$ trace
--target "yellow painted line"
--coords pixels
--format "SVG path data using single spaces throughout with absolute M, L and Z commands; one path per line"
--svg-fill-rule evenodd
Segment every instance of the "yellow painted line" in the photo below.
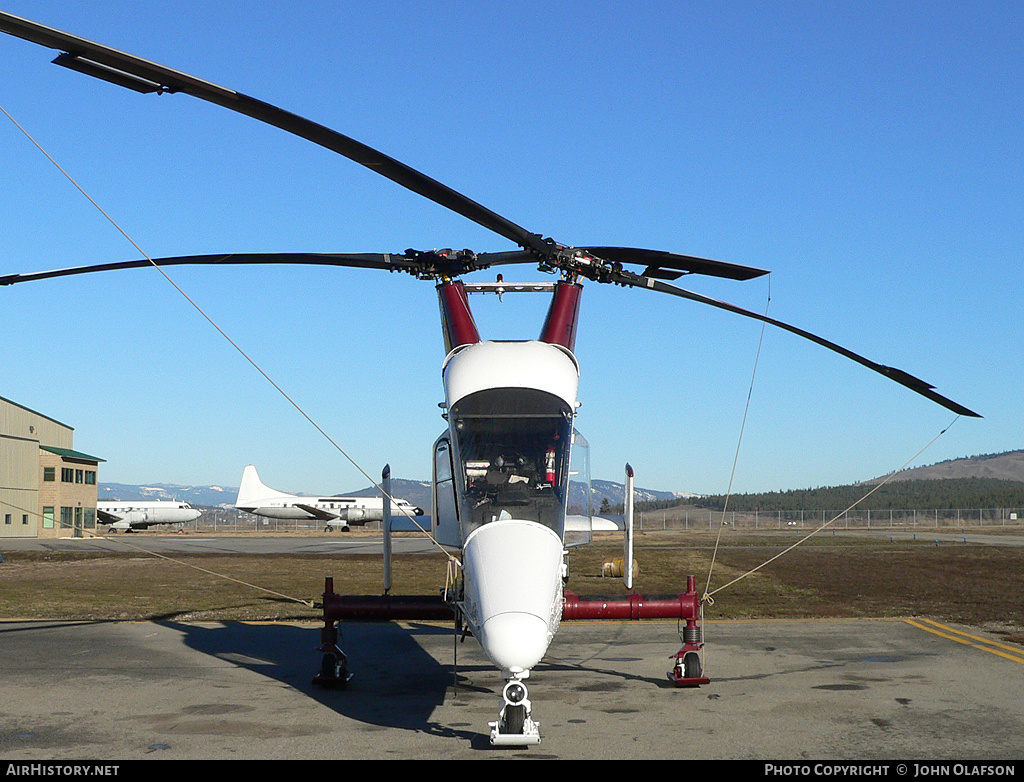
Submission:
M 1020 664 L 1024 664 L 1024 653 L 1012 647 L 963 632 L 931 620 L 926 619 L 919 621 L 904 619 L 906 623 L 925 631 L 956 642 L 982 650 Z M 1010 650 L 1013 654 L 1002 651 L 1000 649 Z
M 949 628 L 931 619 L 921 618 L 924 622 L 950 631 L 979 642 L 986 645 L 997 647 L 1018 655 L 1024 655 L 1024 650 L 1016 646 L 1012 646 L 980 637 L 961 631 Z

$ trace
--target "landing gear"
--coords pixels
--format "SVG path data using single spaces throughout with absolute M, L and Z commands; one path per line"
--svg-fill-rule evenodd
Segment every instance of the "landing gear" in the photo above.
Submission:
M 323 654 L 319 673 L 312 680 L 313 684 L 322 688 L 341 689 L 345 688 L 352 676 L 347 667 L 347 657 L 338 646 L 338 634 L 336 626 L 332 623 L 321 629 L 321 644 L 319 649 Z
M 347 669 L 347 662 L 344 655 L 337 652 L 330 652 L 323 655 L 319 674 L 314 679 L 314 683 L 322 687 L 344 688 L 351 676 Z
M 498 721 L 488 723 L 491 729 L 490 740 L 492 745 L 501 746 L 523 746 L 540 743 L 539 723 L 533 721 L 531 717 L 531 704 L 528 698 L 526 684 L 519 678 L 514 676 L 506 683 L 502 694 L 503 702 Z
M 698 687 L 704 684 L 708 684 L 710 680 L 704 675 L 702 651 L 703 645 L 701 627 L 694 621 L 689 621 L 683 632 L 684 646 L 674 655 L 675 663 L 672 671 L 668 673 L 668 678 L 676 687 Z

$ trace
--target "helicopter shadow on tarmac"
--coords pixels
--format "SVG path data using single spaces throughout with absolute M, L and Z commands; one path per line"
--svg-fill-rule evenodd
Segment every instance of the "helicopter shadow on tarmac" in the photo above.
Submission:
M 443 725 L 436 721 L 436 711 L 447 702 L 471 692 L 481 696 L 489 708 L 500 700 L 500 689 L 479 686 L 474 680 L 476 672 L 490 675 L 494 666 L 471 661 L 457 665 L 457 679 L 451 655 L 448 662 L 437 659 L 424 648 L 423 639 L 433 646 L 446 643 L 450 651 L 454 642 L 452 628 L 433 624 L 384 622 L 376 623 L 340 623 L 338 641 L 348 656 L 353 678 L 344 688 L 324 689 L 312 683 L 319 666 L 320 625 L 233 622 L 213 624 L 195 624 L 161 620 L 160 624 L 180 632 L 184 644 L 189 648 L 281 682 L 344 717 L 370 725 L 468 740 L 475 746 L 483 746 L 487 740 L 479 731 Z M 459 656 L 467 645 L 460 644 Z
M 483 727 L 498 711 L 502 681 L 493 665 L 486 661 L 470 637 L 463 644 L 449 624 L 410 622 L 339 622 L 339 642 L 348 657 L 353 678 L 344 689 L 324 689 L 312 683 L 319 666 L 320 624 L 230 622 L 199 624 L 163 620 L 158 623 L 181 633 L 183 643 L 191 649 L 283 683 L 343 717 L 372 726 L 465 740 L 474 749 L 492 749 Z M 564 676 L 568 676 L 576 693 L 607 691 L 607 696 L 632 686 L 674 689 L 668 679 L 638 673 L 612 653 L 616 646 L 607 627 L 597 631 L 601 640 L 587 652 L 579 655 L 568 642 L 537 668 L 545 691 L 565 686 Z M 458 719 L 445 721 L 439 714 L 453 715 L 449 707 L 457 708 Z

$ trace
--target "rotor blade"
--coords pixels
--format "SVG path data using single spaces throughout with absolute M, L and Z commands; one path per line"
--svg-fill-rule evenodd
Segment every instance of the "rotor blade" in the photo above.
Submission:
M 659 280 L 622 271 L 612 273 L 610 281 L 623 285 L 654 290 L 705 304 L 767 323 L 807 339 L 848 358 L 870 369 L 883 375 L 917 393 L 960 415 L 980 418 L 981 416 L 963 406 L 936 393 L 933 386 L 899 369 L 879 364 L 823 338 L 799 328 L 749 310 L 674 286 Z
M 586 247 L 581 249 L 607 261 L 628 264 L 635 264 L 647 266 L 649 270 L 667 269 L 737 280 L 748 280 L 768 274 L 767 270 L 703 258 L 647 249 L 620 247 Z M 644 276 L 653 276 L 646 272 Z
M 74 275 L 154 266 L 197 265 L 267 265 L 274 264 L 311 265 L 364 268 L 406 272 L 413 274 L 433 274 L 441 271 L 450 257 L 454 258 L 450 267 L 453 273 L 460 274 L 500 265 L 536 262 L 536 255 L 526 251 L 512 251 L 475 254 L 465 251 L 451 256 L 408 251 L 404 254 L 360 253 L 342 254 L 318 253 L 242 253 L 178 256 L 115 262 L 37 272 L 0 275 L 0 286 Z
M 392 271 L 407 271 L 414 265 L 407 257 L 400 255 L 376 254 L 253 253 L 248 254 L 232 254 L 183 256 L 116 262 L 30 273 L 0 276 L 0 286 L 32 281 L 87 273 L 154 266 L 193 265 L 289 264 L 321 265 L 381 269 Z
M 423 196 L 511 240 L 520 246 L 547 255 L 551 246 L 539 235 L 532 233 L 422 173 L 364 144 L 314 122 L 259 100 L 190 75 L 44 25 L 0 11 L 0 31 L 46 47 L 64 51 L 54 62 L 104 80 L 141 92 L 183 92 L 275 126 L 338 153 Z

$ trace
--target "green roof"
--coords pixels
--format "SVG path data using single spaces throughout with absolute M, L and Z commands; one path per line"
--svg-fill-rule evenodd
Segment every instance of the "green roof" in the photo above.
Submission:
M 68 449 L 40 445 L 41 449 L 58 455 L 62 457 L 67 458 L 86 460 L 96 462 L 103 462 L 106 460 L 80 452 Z

